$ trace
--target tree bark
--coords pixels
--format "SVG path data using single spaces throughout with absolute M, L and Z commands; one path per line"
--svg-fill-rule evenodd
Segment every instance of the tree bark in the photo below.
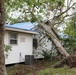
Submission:
M 58 49 L 61 54 L 65 57 L 66 57 L 70 56 L 61 44 L 59 40 L 52 29 L 49 25 L 45 25 L 41 23 L 42 30 L 43 29 L 44 29 L 47 35 L 51 37 L 51 39 L 55 45 Z
M 5 1 L 6 0 L 0 0 L 0 75 L 7 75 L 6 70 L 5 63 L 4 50 L 4 36 L 5 26 L 4 28 L 5 22 L 5 3 L 4 5 Z

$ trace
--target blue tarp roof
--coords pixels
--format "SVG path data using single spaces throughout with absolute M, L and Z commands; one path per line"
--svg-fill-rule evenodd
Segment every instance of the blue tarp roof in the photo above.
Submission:
M 35 23 L 27 22 L 20 22 L 22 23 L 11 24 L 13 25 L 7 24 L 4 26 L 14 28 L 20 29 L 31 30 L 33 30 L 31 29 L 35 27 Z
M 31 29 L 38 25 L 38 23 L 37 22 L 33 23 L 29 22 L 20 22 L 22 23 L 17 23 L 10 25 L 11 24 L 7 24 L 4 26 L 11 28 L 19 29 L 23 30 L 34 31 Z M 68 38 L 68 36 L 62 33 L 58 33 L 58 35 L 62 38 Z

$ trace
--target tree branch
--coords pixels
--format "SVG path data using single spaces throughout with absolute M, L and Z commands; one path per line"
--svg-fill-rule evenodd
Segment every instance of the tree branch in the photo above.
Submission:
M 73 4 L 73 5 L 66 10 L 59 15 L 55 17 L 57 17 L 57 18 L 64 14 L 65 13 L 73 7 L 76 3 Z
M 57 16 L 55 16 L 51 19 L 50 24 L 51 28 L 52 27 L 55 25 L 55 21 L 59 18 L 61 17 L 59 16 L 61 16 L 71 9 L 76 3 L 73 4 L 73 5 L 66 10 L 62 12 L 62 13 Z

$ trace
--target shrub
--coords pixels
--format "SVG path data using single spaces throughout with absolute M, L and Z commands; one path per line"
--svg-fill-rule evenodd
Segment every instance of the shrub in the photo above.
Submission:
M 12 47 L 8 45 L 4 45 L 5 57 L 6 59 L 8 57 L 9 51 L 13 51 L 11 49 Z
M 42 55 L 43 56 L 45 60 L 50 60 L 52 57 L 52 52 L 49 50 L 42 50 L 41 56 Z

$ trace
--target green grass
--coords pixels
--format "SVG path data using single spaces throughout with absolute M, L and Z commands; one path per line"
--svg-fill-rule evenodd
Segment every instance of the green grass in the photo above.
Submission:
M 76 68 L 69 68 L 70 67 L 64 66 L 64 68 L 56 68 L 56 69 L 55 68 L 45 68 L 45 69 L 39 69 L 39 67 L 38 67 L 39 65 L 38 66 L 36 65 L 36 66 L 26 66 L 26 65 L 18 64 L 18 65 L 10 66 L 10 67 L 7 67 L 7 73 L 8 73 L 8 75 L 14 75 L 15 73 L 18 73 L 17 75 L 20 75 L 21 73 L 23 73 L 23 75 L 76 75 Z M 36 73 L 34 74 L 34 73 Z M 41 65 L 40 65 L 41 66 Z M 40 68 L 41 68 L 41 67 Z
M 67 68 L 60 68 L 56 69 L 50 68 L 52 69 L 49 68 L 47 69 L 45 69 L 37 72 L 37 75 L 75 75 L 76 73 L 76 68 L 71 68 L 73 69 Z
M 50 68 L 46 68 L 48 69 L 41 70 L 36 73 L 36 75 L 75 75 L 76 73 L 76 68 L 71 68 L 73 69 L 67 68 L 60 68 L 56 69 Z M 13 70 L 8 73 L 10 75 L 14 72 L 14 71 Z M 30 74 L 30 73 L 26 75 L 32 75 L 32 73 Z M 15 69 L 15 71 L 16 71 L 16 70 Z
M 51 75 L 51 69 L 45 69 L 43 70 L 39 71 L 38 70 L 37 75 Z

